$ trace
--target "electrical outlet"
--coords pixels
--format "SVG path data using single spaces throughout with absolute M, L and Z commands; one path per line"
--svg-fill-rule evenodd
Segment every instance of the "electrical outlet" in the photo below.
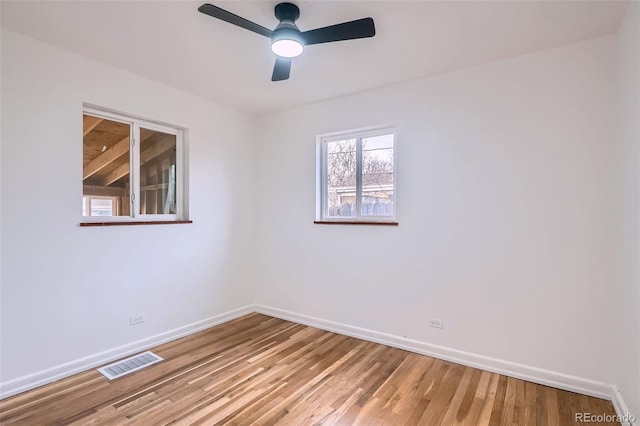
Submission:
M 432 327 L 436 328 L 443 329 L 444 323 L 443 325 L 443 320 L 435 318 L 429 318 L 429 326 Z
M 134 315 L 130 316 L 130 325 L 133 325 L 138 324 L 144 322 L 144 315 L 142 314 L 136 314 L 138 315 Z

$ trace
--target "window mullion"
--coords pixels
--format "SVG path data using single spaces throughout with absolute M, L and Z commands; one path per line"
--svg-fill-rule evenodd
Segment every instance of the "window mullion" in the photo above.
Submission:
M 133 199 L 131 217 L 138 217 L 140 210 L 140 135 L 140 125 L 137 123 L 133 123 L 132 128 L 131 151 L 130 186 Z
M 183 204 L 183 186 L 185 179 L 183 172 L 184 156 L 183 147 L 184 141 L 183 136 L 183 132 L 179 132 L 176 136 L 176 153 L 175 176 L 175 191 L 176 215 L 178 219 L 184 217 L 184 211 L 185 207 Z
M 355 217 L 358 218 L 361 216 L 361 209 L 362 187 L 362 138 L 358 137 L 356 140 L 356 213 Z
M 322 140 L 320 149 L 321 149 L 320 179 L 321 181 L 321 217 L 326 218 L 329 216 L 328 197 L 328 154 L 327 143 Z

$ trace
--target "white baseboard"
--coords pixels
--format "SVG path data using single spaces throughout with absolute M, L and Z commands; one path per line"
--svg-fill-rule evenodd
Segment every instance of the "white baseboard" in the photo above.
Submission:
M 634 426 L 639 423 L 637 418 L 633 419 L 627 405 L 622 396 L 619 390 L 616 386 L 612 386 L 612 395 L 611 400 L 617 415 L 622 419 L 621 424 L 623 426 Z M 635 413 L 636 415 L 640 415 L 640 413 Z M 635 420 L 631 422 L 629 419 Z
M 203 330 L 251 313 L 255 312 L 255 305 L 249 305 L 196 322 L 118 347 L 69 362 L 44 370 L 8 381 L 0 384 L 0 399 L 8 397 L 58 380 L 72 375 L 81 372 L 162 344 Z
M 456 363 L 556 388 L 609 400 L 613 400 L 613 386 L 605 383 L 529 366 L 431 344 L 415 340 L 322 319 L 271 307 L 260 305 L 256 305 L 256 311 L 263 314 L 349 336 L 370 341 Z

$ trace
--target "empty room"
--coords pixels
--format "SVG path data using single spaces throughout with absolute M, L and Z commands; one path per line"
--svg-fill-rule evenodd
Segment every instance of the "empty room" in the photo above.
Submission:
M 640 0 L 371 1 L 367 0 L 219 1 L 0 1 L 1 40 L 0 87 L 0 425 L 470 425 L 640 425 Z

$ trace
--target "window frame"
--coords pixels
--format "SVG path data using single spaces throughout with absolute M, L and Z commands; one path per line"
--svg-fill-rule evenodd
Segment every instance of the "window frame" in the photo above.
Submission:
M 332 133 L 316 136 L 316 223 L 359 224 L 390 224 L 397 225 L 397 146 L 398 142 L 397 127 L 393 125 L 387 125 Z M 393 135 L 393 215 L 387 216 L 362 216 L 362 196 L 363 192 L 362 171 L 362 151 L 362 139 L 374 137 L 384 135 Z M 328 143 L 344 140 L 352 140 L 356 140 L 356 195 L 355 216 L 347 217 L 334 217 L 328 215 L 328 184 L 327 180 L 328 174 L 327 160 L 328 156 L 327 147 Z
M 188 220 L 187 203 L 187 182 L 186 141 L 186 128 L 179 126 L 154 121 L 127 114 L 104 109 L 84 104 L 82 114 L 117 122 L 129 125 L 130 134 L 129 161 L 130 192 L 129 196 L 130 214 L 126 216 L 83 216 L 81 211 L 81 223 L 90 224 L 96 222 L 104 223 L 109 222 L 117 223 L 122 222 L 179 222 Z M 140 128 L 151 130 L 173 135 L 176 137 L 176 214 L 140 214 Z

